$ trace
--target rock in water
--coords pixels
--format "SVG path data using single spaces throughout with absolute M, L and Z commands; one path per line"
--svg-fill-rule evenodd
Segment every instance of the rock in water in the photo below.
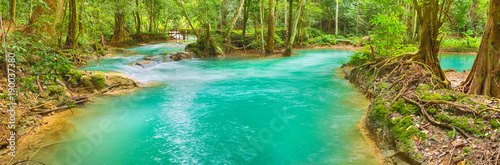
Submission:
M 177 52 L 172 54 L 171 53 L 170 57 L 172 61 L 178 61 L 186 59 L 190 59 L 193 58 L 194 54 L 195 53 L 189 52 Z

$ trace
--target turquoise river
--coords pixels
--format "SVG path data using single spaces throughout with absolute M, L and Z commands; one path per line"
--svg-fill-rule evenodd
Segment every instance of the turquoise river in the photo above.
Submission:
M 83 107 L 78 112 L 78 116 L 69 120 L 76 128 L 56 150 L 52 155 L 44 158 L 51 164 L 117 165 L 140 164 L 340 164 L 378 164 L 373 152 L 363 137 L 358 127 L 369 103 L 360 92 L 339 74 L 340 61 L 346 61 L 349 55 L 349 51 L 326 49 L 298 50 L 299 55 L 289 58 L 260 58 L 245 56 L 218 58 L 197 59 L 163 63 L 146 68 L 126 65 L 132 62 L 139 61 L 144 57 L 168 52 L 183 51 L 185 44 L 180 43 L 163 43 L 131 48 L 139 53 L 126 54 L 100 60 L 98 68 L 96 62 L 91 62 L 85 70 L 116 71 L 128 74 L 143 82 L 158 82 L 157 86 L 145 88 L 119 96 L 100 97 L 93 103 Z

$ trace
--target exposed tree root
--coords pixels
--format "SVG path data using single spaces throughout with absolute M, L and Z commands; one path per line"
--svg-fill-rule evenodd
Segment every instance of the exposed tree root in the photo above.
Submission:
M 405 96 L 402 97 L 407 101 L 416 105 L 419 107 L 420 111 L 425 117 L 428 121 L 434 125 L 442 127 L 449 129 L 454 129 L 458 131 L 462 136 L 467 139 L 471 137 L 466 133 L 466 132 L 461 129 L 457 127 L 445 124 L 437 121 L 432 118 L 427 112 L 427 111 L 423 105 Z M 418 97 L 414 96 L 415 97 L 418 99 L 419 99 Z

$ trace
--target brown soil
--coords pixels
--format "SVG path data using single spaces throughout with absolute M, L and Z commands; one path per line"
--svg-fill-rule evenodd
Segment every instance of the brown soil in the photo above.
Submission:
M 447 78 L 450 82 L 452 86 L 453 89 L 455 89 L 459 86 L 461 82 L 465 81 L 467 77 L 470 72 L 471 71 L 464 72 L 460 72 L 453 70 L 448 70 L 450 71 L 445 71 L 445 74 Z

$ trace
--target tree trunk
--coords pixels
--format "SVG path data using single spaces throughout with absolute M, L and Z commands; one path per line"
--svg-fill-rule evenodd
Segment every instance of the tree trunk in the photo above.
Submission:
M 487 20 L 485 30 L 482 39 L 478 54 L 475 60 L 474 64 L 470 73 L 467 78 L 463 83 L 465 87 L 466 92 L 473 94 L 478 94 L 491 96 L 495 97 L 500 98 L 500 29 L 500 24 L 499 26 L 500 18 L 500 0 L 491 0 L 490 2 Z
M 335 38 L 337 38 L 338 32 L 338 12 L 339 4 L 339 0 L 336 0 L 336 13 L 335 17 L 336 15 L 335 22 Z
M 47 8 L 41 5 L 36 6 L 29 20 L 29 22 L 25 29 L 24 28 L 23 34 L 28 34 L 36 32 L 42 32 L 46 34 L 46 35 L 50 37 L 55 36 L 56 31 L 56 26 L 62 19 L 62 15 L 64 3 L 64 0 L 44 0 L 44 1 L 47 6 Z M 47 15 L 54 16 L 55 19 L 48 21 L 42 22 L 40 18 L 43 15 Z M 40 26 L 35 26 L 36 24 L 40 24 Z
M 65 45 L 67 46 L 65 47 L 73 47 L 76 42 L 76 21 L 77 17 L 76 8 L 76 0 L 69 0 L 69 11 L 70 11 L 68 27 L 68 32 Z
M 265 49 L 264 32 L 264 14 L 263 16 L 264 12 L 264 0 L 260 0 L 260 6 L 259 4 L 260 10 L 260 20 L 261 36 L 261 43 L 262 53 L 264 53 Z
M 333 17 L 332 15 L 331 6 L 329 2 L 328 4 L 328 25 L 327 23 L 328 29 L 327 27 L 328 34 L 331 34 L 331 18 Z
M 291 57 L 292 51 L 292 47 L 295 39 L 297 27 L 298 22 L 300 18 L 302 9 L 305 2 L 305 0 L 299 0 L 299 5 L 298 3 L 296 14 L 294 18 L 293 16 L 293 27 L 291 26 L 289 26 L 289 34 L 288 38 L 286 42 L 286 49 L 283 55 L 285 57 Z M 290 2 L 289 17 L 292 18 L 292 2 Z M 291 21 L 290 24 L 292 24 Z
M 128 40 L 129 40 L 129 36 L 126 34 L 124 26 L 125 19 L 125 15 L 121 13 L 115 13 L 115 15 L 114 24 L 115 24 L 113 36 L 110 42 L 110 44 L 115 45 L 121 45 Z
M 227 49 L 228 51 L 231 44 L 230 36 L 232 32 L 234 26 L 238 19 L 244 5 L 245 0 L 240 0 L 239 3 L 238 7 L 229 25 L 228 30 L 226 33 L 225 39 L 224 39 L 226 43 L 226 51 L 227 53 Z
M 289 13 L 287 13 L 288 9 L 287 2 L 287 0 L 284 0 L 284 14 L 285 12 L 284 17 L 284 27 L 288 27 L 288 21 L 289 23 L 288 18 Z M 291 2 L 294 0 L 288 0 Z M 288 36 L 288 30 L 286 35 Z M 292 8 L 291 6 L 290 4 L 290 8 Z
M 191 22 L 189 15 L 187 13 L 183 0 L 179 0 L 179 4 L 180 4 L 183 10 L 183 12 L 185 16 L 188 21 L 189 24 L 193 31 L 195 35 L 199 40 L 200 36 L 197 30 L 198 29 L 195 29 Z
M 443 24 L 453 0 L 444 0 L 440 3 L 436 0 L 423 0 L 421 7 L 417 0 L 413 0 L 414 6 L 416 8 L 419 21 L 421 26 L 420 25 L 421 38 L 418 52 L 416 54 L 417 60 L 422 60 L 425 64 L 429 65 L 436 76 L 444 83 L 446 87 L 449 87 L 449 82 L 440 66 L 438 56 L 440 41 L 438 38 L 440 33 L 439 29 Z M 444 10 L 440 10 L 437 6 L 441 6 Z
M 274 8 L 275 0 L 269 0 L 269 5 L 268 24 L 268 30 L 267 39 L 267 43 L 265 51 L 265 55 L 268 56 L 273 55 L 274 53 L 274 44 L 275 26 L 274 14 L 275 6 Z
M 136 22 L 136 34 L 140 34 L 141 32 L 141 23 L 140 12 L 138 11 L 135 12 Z M 136 5 L 139 9 L 139 0 L 136 0 Z
M 79 32 L 78 36 L 80 36 L 86 34 L 84 33 L 83 16 L 83 0 L 80 0 L 79 12 L 78 25 L 78 34 Z
M 248 5 L 250 4 L 249 1 L 250 0 L 246 0 L 248 1 L 245 1 L 244 9 L 243 14 L 244 12 L 243 21 L 243 28 L 242 33 L 244 37 L 246 34 L 247 25 L 248 19 Z
M 13 24 L 16 24 L 16 0 L 11 0 L 10 3 L 10 17 Z

